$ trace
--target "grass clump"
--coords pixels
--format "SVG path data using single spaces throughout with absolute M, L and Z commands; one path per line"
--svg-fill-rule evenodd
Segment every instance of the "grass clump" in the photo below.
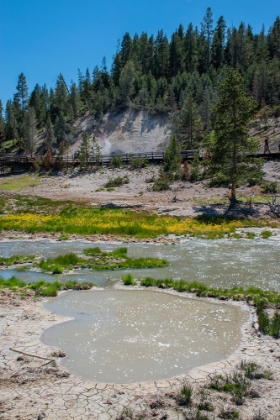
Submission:
M 80 258 L 74 253 L 68 253 L 68 254 L 57 256 L 56 258 L 42 259 L 39 264 L 39 266 L 43 271 L 52 272 L 52 274 L 61 274 L 65 268 L 71 269 L 80 262 Z
M 61 274 L 66 269 L 71 270 L 74 268 L 88 268 L 94 270 L 108 270 L 123 269 L 146 268 L 154 268 L 167 266 L 168 264 L 167 260 L 149 257 L 143 258 L 131 258 L 127 256 L 127 248 L 124 247 L 118 248 L 110 252 L 101 251 L 100 247 L 95 247 L 93 248 L 86 248 L 83 252 L 87 258 L 80 257 L 73 253 L 69 253 L 64 255 L 58 256 L 56 258 L 42 259 L 39 264 L 39 267 L 44 271 L 50 272 L 53 274 Z
M 271 372 L 267 370 L 263 370 L 259 365 L 254 362 L 248 362 L 243 360 L 238 368 L 244 372 L 245 377 L 251 380 L 258 379 L 272 379 L 272 374 Z
M 270 323 L 270 331 L 269 329 L 270 335 L 271 335 L 276 338 L 280 338 L 280 315 L 279 313 L 275 313 Z
M 4 258 L 5 257 L 0 257 L 0 265 L 8 265 L 6 266 L 12 265 L 29 263 L 33 262 L 34 258 L 34 256 L 27 256 L 15 255 L 10 257 Z
M 249 239 L 254 239 L 256 235 L 254 232 L 247 232 L 246 234 L 246 238 Z
M 242 405 L 244 402 L 244 398 L 248 389 L 250 385 L 250 381 L 240 372 L 236 371 L 231 375 L 216 375 L 212 378 L 208 388 L 221 392 L 225 392 L 231 394 L 234 402 L 238 405 Z
M 124 285 L 128 286 L 126 285 L 135 285 L 136 283 L 133 277 L 130 273 L 127 274 L 122 276 L 122 280 L 124 284 Z
M 261 236 L 263 239 L 267 239 L 272 236 L 272 232 L 268 230 L 263 230 L 261 234 Z
M 19 279 L 18 279 L 14 276 L 13 276 L 9 279 L 5 279 L 1 277 L 0 278 L 0 289 L 7 288 L 11 290 L 14 290 L 18 288 L 24 288 L 26 285 L 26 283 L 25 283 Z
M 100 248 L 99 247 L 95 247 L 93 248 L 87 248 L 83 250 L 83 253 L 86 255 L 94 256 L 97 255 L 102 254 L 102 252 Z
M 192 402 L 192 399 L 193 389 L 190 385 L 186 384 L 184 384 L 179 393 L 176 399 L 176 403 L 181 406 L 190 406 Z
M 58 237 L 58 241 L 65 241 L 69 239 L 69 235 L 67 233 L 63 233 Z
M 81 283 L 69 281 L 64 284 L 58 281 L 51 282 L 51 283 L 40 280 L 34 283 L 26 283 L 20 280 L 14 276 L 6 280 L 0 277 L 0 289 L 8 289 L 14 291 L 20 291 L 21 293 L 29 290 L 34 292 L 35 296 L 39 296 L 48 297 L 57 296 L 58 292 L 62 290 L 66 290 L 70 289 L 77 290 L 86 290 L 92 288 L 95 284 L 86 282 Z

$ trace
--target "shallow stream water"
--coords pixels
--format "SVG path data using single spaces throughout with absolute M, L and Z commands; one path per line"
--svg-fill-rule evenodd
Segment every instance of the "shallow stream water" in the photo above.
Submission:
M 0 242 L 0 256 L 7 257 L 15 254 L 40 256 L 46 258 L 69 252 L 82 253 L 83 248 L 98 246 L 103 250 L 109 251 L 121 246 L 126 246 L 128 250 L 128 255 L 134 257 L 144 257 L 149 256 L 168 259 L 169 267 L 154 269 L 138 269 L 133 271 L 134 278 L 150 276 L 156 278 L 162 279 L 167 277 L 175 279 L 184 279 L 188 281 L 199 281 L 211 286 L 228 288 L 235 285 L 247 287 L 252 285 L 265 289 L 280 291 L 280 268 L 279 264 L 280 244 L 280 239 L 272 237 L 264 240 L 259 238 L 254 240 L 242 239 L 205 240 L 192 238 L 182 243 L 173 245 L 153 244 L 95 244 L 79 241 L 54 243 L 47 241 L 30 242 L 26 241 Z M 90 281 L 101 287 L 109 287 L 124 274 L 133 270 L 120 270 L 99 272 L 84 270 L 77 270 L 75 274 L 65 274 L 56 276 L 33 272 L 23 272 L 10 269 L 0 271 L 0 275 L 7 278 L 14 274 L 25 281 L 36 281 L 43 278 L 47 281 L 52 281 L 56 279 L 65 280 Z
M 136 279 L 145 277 L 183 279 L 190 281 L 196 280 L 212 286 L 229 288 L 235 285 L 247 287 L 253 285 L 261 288 L 280 291 L 280 274 L 279 261 L 280 241 L 278 236 L 267 239 L 235 239 L 205 240 L 193 238 L 174 245 L 152 244 L 96 244 L 80 241 L 70 242 L 30 241 L 0 242 L 0 255 L 6 257 L 17 254 L 24 255 L 33 255 L 46 258 L 69 252 L 82 253 L 83 248 L 98 246 L 103 250 L 112 250 L 120 246 L 126 246 L 130 257 L 149 256 L 168 259 L 169 267 L 154 269 L 122 270 L 99 272 L 78 269 L 74 274 L 66 274 L 54 276 L 33 271 L 1 270 L 0 275 L 7 278 L 15 275 L 25 281 L 36 281 L 43 278 L 48 281 L 63 280 L 91 281 L 105 290 L 66 293 L 46 303 L 46 309 L 75 319 L 52 327 L 45 332 L 42 339 L 45 343 L 64 349 L 69 356 L 62 362 L 70 371 L 88 379 L 104 382 L 130 382 L 161 379 L 184 373 L 192 367 L 222 359 L 234 351 L 240 341 L 240 328 L 245 314 L 237 307 L 195 299 L 188 299 L 147 290 L 143 291 L 114 290 L 113 285 L 124 273 L 131 272 Z

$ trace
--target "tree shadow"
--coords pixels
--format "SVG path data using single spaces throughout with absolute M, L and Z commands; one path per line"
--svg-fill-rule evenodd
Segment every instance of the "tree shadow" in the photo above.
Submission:
M 206 219 L 217 218 L 242 219 L 250 217 L 256 218 L 264 216 L 264 214 L 270 212 L 269 206 L 265 204 L 257 203 L 250 205 L 242 203 L 238 203 L 233 206 L 229 205 L 221 204 L 221 203 L 207 205 L 197 206 L 193 207 L 194 212 L 197 213 L 197 218 L 208 220 Z

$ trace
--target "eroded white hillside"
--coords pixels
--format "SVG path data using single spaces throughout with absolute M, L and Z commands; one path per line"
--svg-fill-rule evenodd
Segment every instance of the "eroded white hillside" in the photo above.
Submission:
M 98 143 L 102 149 L 102 154 L 121 153 L 134 153 L 162 151 L 170 139 L 171 131 L 168 122 L 168 116 L 163 114 L 159 115 L 155 115 L 143 110 L 138 110 L 131 109 L 120 112 L 111 112 L 105 115 L 100 123 L 95 123 L 90 115 L 79 119 L 74 124 L 79 134 L 72 150 L 77 150 L 81 141 L 83 132 L 87 131 L 90 135 L 94 135 Z

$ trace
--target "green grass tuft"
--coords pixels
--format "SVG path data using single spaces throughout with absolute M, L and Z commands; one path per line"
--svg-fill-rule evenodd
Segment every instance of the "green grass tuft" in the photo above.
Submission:
M 127 274 L 122 276 L 122 280 L 125 286 L 126 285 L 135 285 L 136 283 L 133 277 L 130 273 Z

